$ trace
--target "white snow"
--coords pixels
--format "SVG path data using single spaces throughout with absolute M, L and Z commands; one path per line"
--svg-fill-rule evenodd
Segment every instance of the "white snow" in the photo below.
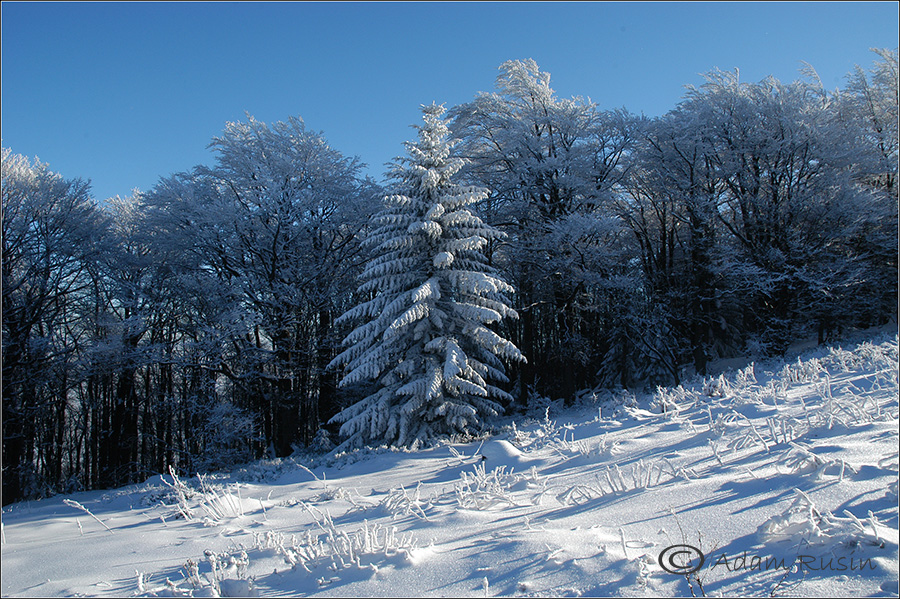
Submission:
M 729 596 L 898 596 L 898 353 L 895 333 L 851 347 L 811 350 L 798 359 L 752 364 L 745 369 L 636 397 L 603 392 L 585 393 L 576 407 L 565 409 L 553 402 L 548 413 L 508 420 L 492 437 L 411 452 L 381 448 L 303 462 L 300 458 L 255 463 L 231 474 L 177 479 L 168 474 L 119 490 L 81 493 L 16 504 L 2 509 L 2 596 Z M 695 546 L 706 555 L 704 566 L 691 577 L 666 572 L 659 561 L 663 550 L 675 544 Z M 688 554 L 670 555 L 669 569 L 683 564 Z

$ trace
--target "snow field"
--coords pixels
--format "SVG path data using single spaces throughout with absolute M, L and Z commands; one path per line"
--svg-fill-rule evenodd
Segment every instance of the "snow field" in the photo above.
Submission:
M 896 335 L 876 337 L 849 349 L 814 350 L 793 361 L 761 364 L 646 395 L 585 393 L 577 407 L 564 409 L 553 403 L 544 414 L 510 420 L 495 435 L 467 443 L 445 443 L 415 452 L 379 448 L 308 460 L 297 458 L 253 464 L 236 473 L 185 478 L 170 473 L 131 487 L 16 504 L 3 509 L 2 590 L 3 596 L 700 596 L 897 596 L 898 582 L 898 341 Z M 664 548 L 680 544 L 693 546 L 705 554 L 704 567 L 689 575 L 669 573 L 659 559 Z

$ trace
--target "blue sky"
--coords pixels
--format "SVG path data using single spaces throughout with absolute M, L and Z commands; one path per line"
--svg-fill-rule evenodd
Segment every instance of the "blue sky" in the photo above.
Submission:
M 607 3 L 603 2 L 372 3 L 2 2 L 2 145 L 19 154 L 38 158 L 66 177 L 90 179 L 95 196 L 101 199 L 152 187 L 160 177 L 214 161 L 207 145 L 229 121 L 245 119 L 245 111 L 267 123 L 298 116 L 344 154 L 359 156 L 378 180 L 387 161 L 405 152 L 402 143 L 416 135 L 409 125 L 420 122 L 419 104 L 437 102 L 450 106 L 471 100 L 478 91 L 492 91 L 498 67 L 504 60 L 532 58 L 548 73 L 559 97 L 586 96 L 606 108 L 622 107 L 651 116 L 661 115 L 679 103 L 686 84 L 701 84 L 704 71 L 740 68 L 742 81 L 759 81 L 770 74 L 786 82 L 798 78 L 802 60 L 813 64 L 828 89 L 840 88 L 855 63 L 869 69 L 876 56 L 868 49 L 898 46 L 898 2 Z

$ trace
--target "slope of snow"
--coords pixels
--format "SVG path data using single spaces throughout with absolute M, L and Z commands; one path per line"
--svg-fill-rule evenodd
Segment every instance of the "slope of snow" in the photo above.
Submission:
M 231 474 L 181 480 L 167 474 L 115 491 L 82 493 L 9 506 L 2 511 L 2 596 L 516 596 L 898 596 L 898 339 L 891 333 L 846 349 L 813 350 L 794 361 L 760 364 L 645 396 L 588 394 L 575 409 L 550 409 L 546 416 L 510 421 L 492 437 L 469 443 L 449 443 L 416 453 L 380 448 L 301 463 L 299 458 L 257 463 Z M 686 544 L 703 552 L 705 563 L 693 573 L 678 573 L 699 564 L 695 556 L 664 549 Z

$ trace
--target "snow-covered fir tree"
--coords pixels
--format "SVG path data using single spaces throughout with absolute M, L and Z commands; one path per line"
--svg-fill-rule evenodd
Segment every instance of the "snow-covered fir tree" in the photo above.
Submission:
M 488 241 L 505 235 L 482 221 L 468 207 L 486 197 L 485 189 L 454 184 L 453 177 L 463 165 L 462 159 L 451 157 L 452 144 L 442 105 L 422 106 L 424 125 L 418 127 L 418 143 L 406 142 L 409 157 L 398 159 L 392 173 L 396 193 L 385 198 L 386 208 L 376 217 L 366 242 L 374 253 L 361 276 L 360 295 L 372 297 L 345 313 L 338 321 L 362 322 L 345 339 L 346 350 L 335 358 L 331 366 L 345 366 L 341 387 L 374 381 L 375 392 L 335 415 L 331 421 L 341 423 L 342 448 L 373 442 L 417 446 L 435 436 L 468 432 L 503 409 L 499 401 L 512 398 L 495 384 L 506 381 L 502 359 L 522 361 L 526 360 L 516 346 L 487 327 L 505 317 L 518 318 L 506 296 L 515 290 L 497 277 L 481 251 Z

